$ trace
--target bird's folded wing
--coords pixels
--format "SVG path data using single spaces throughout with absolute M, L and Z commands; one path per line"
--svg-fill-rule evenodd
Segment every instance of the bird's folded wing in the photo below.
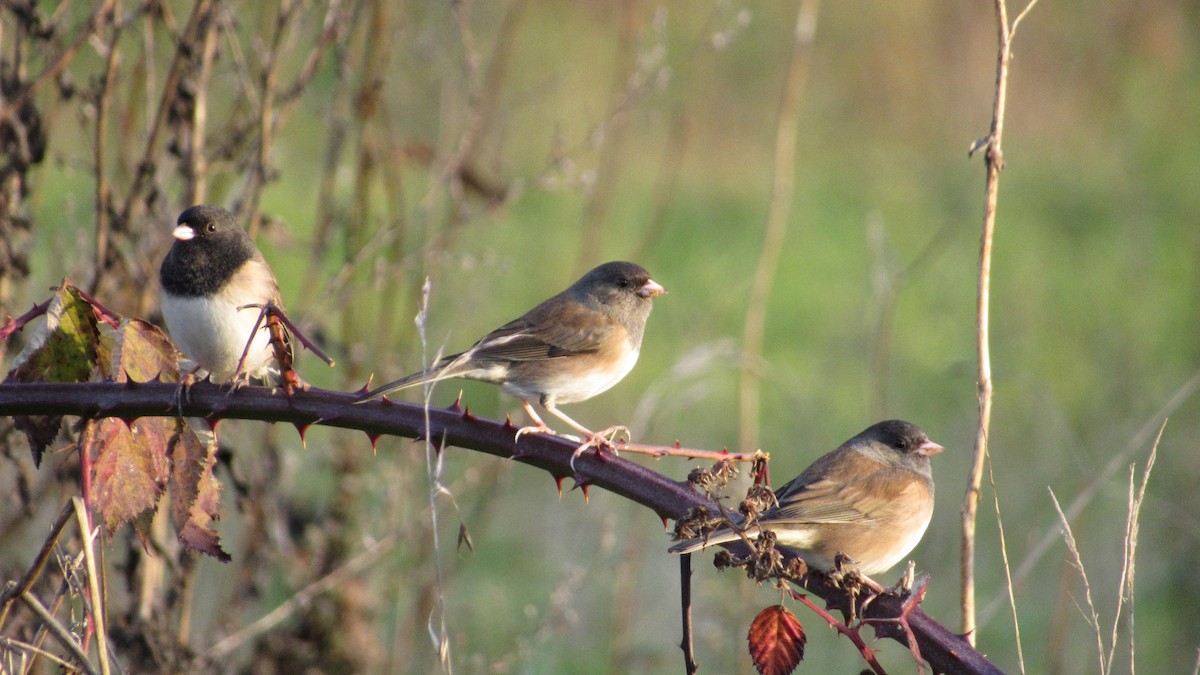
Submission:
M 610 325 L 585 326 L 581 321 L 579 313 L 586 311 L 581 308 L 562 311 L 557 321 L 549 322 L 520 319 L 492 331 L 471 350 L 475 358 L 491 360 L 534 361 L 572 355 L 597 352 L 601 344 L 615 329 Z
M 851 484 L 822 479 L 798 488 L 781 500 L 779 508 L 765 517 L 763 521 L 788 521 L 808 523 L 825 523 L 856 522 L 869 519 L 872 513 L 883 506 L 882 500 L 871 495 L 866 482 Z

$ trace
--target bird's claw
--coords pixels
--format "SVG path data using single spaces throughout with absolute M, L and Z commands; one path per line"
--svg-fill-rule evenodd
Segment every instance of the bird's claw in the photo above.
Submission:
M 523 434 L 540 434 L 559 435 L 552 429 L 543 423 L 521 427 L 516 431 L 514 441 L 519 441 Z

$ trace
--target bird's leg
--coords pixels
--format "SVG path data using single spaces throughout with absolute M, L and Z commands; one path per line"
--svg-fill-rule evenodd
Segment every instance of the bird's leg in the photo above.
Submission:
M 244 371 L 245 362 L 259 329 L 263 327 L 271 304 L 250 304 L 239 306 L 237 310 L 256 308 L 260 311 L 231 379 L 232 385 L 228 395 L 249 384 L 250 374 Z
M 547 425 L 536 412 L 530 403 L 526 399 L 521 399 L 521 403 L 523 408 L 527 414 L 533 421 L 534 425 L 522 427 L 516 431 L 515 440 L 519 440 L 522 435 L 527 434 L 542 434 L 559 435 L 554 430 Z
M 574 470 L 574 462 L 587 448 L 592 447 L 596 448 L 597 457 L 603 459 L 602 448 L 607 446 L 615 456 L 619 453 L 613 440 L 617 436 L 623 433 L 626 439 L 631 438 L 628 428 L 621 425 L 610 427 L 600 432 L 593 432 L 571 418 L 560 410 L 551 402 L 542 402 L 547 411 L 554 415 L 582 434 L 584 439 L 572 454 L 571 461 L 572 470 Z
M 176 390 L 175 397 L 176 407 L 180 418 L 184 417 L 183 411 L 184 405 L 190 398 L 190 389 L 196 380 L 196 373 L 200 370 L 200 366 L 197 365 L 189 371 L 181 375 L 179 385 Z

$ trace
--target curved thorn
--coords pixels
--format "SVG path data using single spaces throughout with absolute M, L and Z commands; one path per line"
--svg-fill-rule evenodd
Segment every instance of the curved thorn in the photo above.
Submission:
M 377 455 L 377 443 L 381 436 L 379 433 L 375 433 L 367 432 L 367 436 L 370 442 L 372 449 L 373 455 Z
M 293 424 L 297 430 L 303 447 L 307 448 L 306 443 L 306 434 L 308 430 L 311 425 L 310 423 L 301 423 L 297 422 Z

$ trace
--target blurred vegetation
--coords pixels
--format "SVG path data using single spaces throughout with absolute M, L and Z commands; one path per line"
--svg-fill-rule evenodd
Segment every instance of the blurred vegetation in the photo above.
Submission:
M 738 346 L 770 197 L 771 161 L 783 73 L 791 48 L 795 3 L 511 2 L 395 3 L 212 2 L 211 63 L 188 77 L 208 116 L 199 133 L 172 117 L 151 157 L 154 173 L 140 193 L 133 187 L 170 65 L 194 8 L 189 2 L 116 3 L 122 26 L 110 87 L 101 86 L 111 25 L 30 98 L 46 135 L 45 158 L 2 192 L 6 247 L 29 253 L 28 277 L 10 265 L 0 281 L 0 314 L 19 314 L 67 275 L 119 311 L 156 317 L 156 275 L 176 213 L 196 200 L 237 208 L 279 277 L 288 308 L 339 362 L 333 371 L 304 354 L 299 370 L 317 386 L 346 389 L 413 371 L 440 346 L 457 349 L 563 287 L 597 261 L 634 257 L 671 291 L 656 302 L 638 368 L 615 389 L 568 412 L 587 425 L 629 422 L 637 440 L 712 448 L 736 444 Z M 1130 444 L 1170 412 L 1142 517 L 1136 593 L 1137 665 L 1144 672 L 1179 672 L 1195 664 L 1200 544 L 1200 402 L 1187 385 L 1200 371 L 1200 134 L 1200 10 L 1195 4 L 1046 2 L 1034 9 L 1015 40 L 992 285 L 994 402 L 991 443 L 995 486 L 1014 569 L 1057 524 L 1046 486 L 1066 504 L 1100 480 L 1097 495 L 1073 524 L 1108 638 L 1119 577 L 1129 463 L 1144 462 L 1150 443 Z M 198 655 L 389 533 L 402 536 L 383 559 L 211 667 L 277 673 L 295 662 L 331 671 L 430 672 L 435 662 L 427 631 L 441 559 L 451 654 L 458 672 L 679 672 L 678 571 L 655 516 L 604 492 L 563 495 L 539 472 L 450 448 L 443 477 L 455 500 L 439 499 L 442 550 L 432 550 L 426 461 L 417 444 L 385 438 L 374 456 L 362 436 L 313 428 L 305 448 L 290 430 L 227 422 L 221 429 L 229 457 L 222 533 L 233 563 L 198 560 L 187 640 Z M 763 361 L 761 438 L 778 484 L 878 418 L 909 418 L 949 449 L 934 462 L 939 498 L 932 527 L 912 557 L 932 578 L 925 609 L 951 627 L 958 623 L 959 512 L 976 421 L 974 315 L 983 169 L 965 151 L 989 129 L 996 33 L 990 3 L 847 3 L 822 3 L 800 125 L 795 206 L 769 309 Z M 1097 662 L 1075 573 L 1058 538 L 1014 591 L 1030 672 L 1092 673 Z M 64 451 L 33 470 L 23 440 L 8 432 L 0 472 L 0 569 L 12 579 L 27 565 L 67 495 L 78 460 Z M 705 672 L 745 672 L 749 620 L 778 594 L 716 573 L 699 557 L 696 648 Z M 82 33 L 92 7 L 40 5 L 33 9 L 59 32 L 39 43 L 10 1 L 0 17 L 5 84 L 40 73 Z M 989 486 L 980 510 L 978 646 L 1005 670 L 1017 670 L 1013 625 L 1003 604 L 1004 580 Z M 848 673 L 860 659 L 811 619 L 808 669 Z M 138 543 L 123 530 L 109 540 L 111 575 L 136 574 L 147 564 Z M 493 417 L 520 410 L 486 384 L 460 384 L 471 411 Z M 97 111 L 110 111 L 101 160 L 112 203 L 97 207 Z M 427 349 L 412 324 L 424 278 L 432 279 Z M 254 126 L 270 71 L 277 95 L 267 135 Z M 881 644 L 884 666 L 911 669 L 907 651 Z M 99 213 L 111 222 L 107 257 L 97 260 Z M 459 518 L 471 532 L 475 551 L 453 548 Z M 661 461 L 654 468 L 683 479 L 690 467 Z M 435 403 L 453 401 L 458 382 L 440 386 Z M 146 618 L 172 610 L 164 589 Z M 195 113 L 196 99 L 182 96 L 174 112 Z M 316 70 L 290 100 L 311 55 Z M 1130 670 L 1127 650 L 1118 650 L 1117 670 Z M 327 12 L 338 29 L 322 40 Z

